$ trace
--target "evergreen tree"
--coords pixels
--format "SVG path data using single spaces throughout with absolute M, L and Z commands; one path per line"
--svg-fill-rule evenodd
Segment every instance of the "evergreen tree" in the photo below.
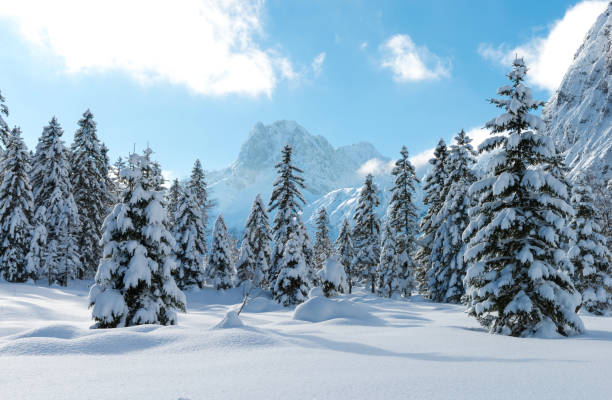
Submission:
M 44 206 L 37 209 L 33 215 L 32 222 L 32 230 L 30 242 L 26 259 L 27 269 L 32 270 L 35 276 L 35 279 L 43 279 L 48 278 L 48 272 L 46 268 L 46 262 L 48 254 L 47 249 L 47 233 L 45 216 L 46 218 L 46 210 Z
M 455 138 L 456 143 L 452 145 L 447 159 L 448 167 L 448 174 L 444 184 L 446 195 L 440 210 L 435 218 L 435 223 L 437 227 L 432 244 L 431 261 L 431 267 L 427 272 L 428 290 L 430 299 L 439 302 L 459 303 L 465 292 L 463 281 L 465 277 L 465 264 L 463 258 L 465 250 L 465 244 L 462 239 L 462 234 L 470 220 L 468 212 L 473 202 L 468 192 L 470 186 L 477 180 L 472 168 L 475 162 L 475 153 L 471 145 L 471 140 L 462 129 Z
M 196 198 L 202 209 L 203 221 L 205 227 L 208 227 L 208 218 L 212 209 L 215 204 L 211 199 L 204 171 L 201 164 L 200 160 L 196 158 L 190 178 L 187 185 L 192 191 L 195 194 Z
M 173 236 L 176 242 L 175 255 L 177 259 L 178 265 L 174 275 L 177 284 L 180 289 L 184 289 L 196 285 L 202 289 L 204 282 L 204 260 L 206 253 L 205 242 L 206 234 L 202 216 L 202 210 L 195 196 L 189 188 L 179 191 L 174 215 Z
M 236 266 L 240 256 L 240 250 L 238 242 L 236 238 L 236 232 L 234 228 L 228 231 L 228 244 L 230 259 L 232 265 Z
M 216 290 L 231 288 L 234 274 L 234 266 L 231 259 L 229 242 L 227 228 L 222 216 L 220 214 L 214 224 L 211 248 L 207 261 L 206 272 L 206 279 Z
M 399 294 L 400 290 L 400 277 L 398 253 L 396 253 L 396 243 L 394 233 L 390 223 L 386 223 L 382 238 L 382 248 L 380 256 L 380 260 L 378 266 L 378 294 L 383 297 L 393 297 L 394 294 Z
M 348 293 L 352 293 L 352 288 L 354 284 L 358 279 L 358 277 L 353 269 L 353 261 L 355 257 L 355 252 L 351 235 L 351 231 L 352 231 L 349 220 L 345 218 L 342 223 L 340 231 L 335 243 L 335 253 L 340 263 L 344 266 L 347 279 Z
M 601 233 L 601 229 L 596 221 L 597 211 L 593 203 L 594 202 L 592 189 L 587 185 L 584 176 L 579 176 L 574 187 L 571 200 L 576 212 L 571 224 L 576 233 L 576 240 L 570 251 L 571 259 L 575 268 L 575 285 L 582 295 L 582 306 L 589 312 L 599 315 L 604 315 L 612 310 L 612 275 L 610 269 L 612 260 L 606 245 L 606 239 Z
M 167 216 L 163 204 L 163 193 L 157 190 L 157 173 L 150 160 L 149 153 L 142 156 L 131 154 L 129 161 L 129 168 L 124 169 L 121 174 L 127 185 L 120 202 L 115 207 L 104 223 L 102 241 L 103 253 L 89 297 L 95 328 L 111 328 L 147 324 L 173 325 L 177 323 L 177 311 L 185 311 L 185 296 L 177 286 L 172 274 L 176 267 L 176 262 L 172 254 L 175 243 L 171 233 L 167 229 Z
M 292 232 L 290 226 L 298 226 L 301 224 L 294 224 L 293 218 L 297 218 L 301 223 L 301 218 L 299 214 L 305 201 L 300 191 L 304 186 L 303 178 L 299 174 L 304 172 L 292 164 L 292 148 L 287 144 L 282 151 L 281 161 L 274 167 L 277 169 L 278 177 L 274 183 L 274 188 L 269 203 L 269 212 L 276 211 L 273 221 L 272 228 L 274 243 L 274 249 L 271 257 L 269 278 L 271 282 L 276 281 L 277 276 L 283 266 L 283 261 L 285 253 L 285 246 Z M 300 246 L 304 244 L 298 236 L 294 239 L 300 242 Z M 304 254 L 299 258 L 304 260 Z
M 245 225 L 245 229 L 241 247 L 245 245 L 245 241 L 248 245 L 248 249 L 241 250 L 241 255 L 238 268 L 245 268 L 253 273 L 253 284 L 258 287 L 265 288 L 268 286 L 269 282 L 273 284 L 275 282 L 268 280 L 271 251 L 270 244 L 272 240 L 272 236 L 270 231 L 269 220 L 265 205 L 259 194 L 258 194 L 255 199 Z M 247 263 L 241 267 L 239 265 Z M 249 258 L 249 251 L 251 255 Z
M 245 290 L 249 290 L 253 286 L 255 278 L 256 259 L 251 248 L 248 240 L 243 240 L 241 244 L 239 257 L 236 266 L 237 287 L 245 287 Z
M 0 140 L 2 144 L 6 146 L 8 142 L 10 131 L 9 127 L 3 118 L 3 117 L 8 117 L 9 113 L 8 107 L 4 104 L 5 100 L 0 90 Z
M 33 212 L 33 197 L 28 175 L 30 171 L 29 156 L 27 149 L 21 137 L 21 132 L 19 128 L 14 128 L 8 138 L 0 167 L 2 173 L 0 177 L 0 275 L 10 282 L 24 282 L 30 279 L 34 279 L 36 271 L 26 258 L 30 247 Z
M 352 237 L 355 249 L 356 255 L 353 260 L 351 268 L 370 284 L 372 293 L 375 293 L 376 279 L 376 269 L 379 262 L 380 254 L 380 222 L 376 212 L 377 207 L 381 204 L 377 194 L 377 187 L 373 182 L 372 174 L 368 174 L 365 181 L 364 185 L 361 189 L 359 200 L 354 217 L 355 225 Z
M 427 294 L 428 290 L 427 279 L 426 275 L 431 267 L 431 255 L 435 233 L 437 229 L 435 222 L 444 200 L 444 184 L 447 178 L 447 166 L 446 161 L 448 157 L 448 150 L 444 141 L 441 138 L 434 152 L 434 157 L 428 161 L 433 167 L 425 177 L 422 189 L 424 193 L 423 204 L 427 207 L 427 211 L 421 220 L 420 225 L 419 247 L 416 253 L 415 258 L 418 264 L 417 277 L 419 293 Z
M 329 235 L 329 218 L 326 210 L 323 206 L 317 214 L 316 223 L 316 229 L 314 247 L 315 266 L 319 271 L 323 266 L 324 261 L 333 254 L 332 245 Z
M 69 280 L 76 277 L 78 267 L 80 263 L 77 242 L 75 236 L 80 230 L 80 222 L 76 204 L 73 197 L 69 173 L 70 169 L 68 159 L 69 153 L 61 139 L 63 132 L 54 116 L 44 129 L 38 143 L 31 175 L 36 209 L 44 209 L 47 237 L 45 253 L 44 271 L 40 271 L 47 277 L 49 285 L 56 281 L 61 285 L 66 286 Z
M 273 289 L 273 298 L 284 306 L 289 306 L 301 303 L 307 299 L 309 290 L 309 273 L 303 253 L 302 247 L 297 232 L 292 231 L 284 247 L 283 257 L 280 263 L 281 267 Z
M 319 281 L 320 281 L 323 293 L 326 297 L 335 297 L 340 293 L 344 293 L 348 290 L 347 279 L 345 272 L 345 267 L 338 261 L 337 257 L 332 255 L 324 261 L 322 269 L 317 272 Z
M 480 147 L 481 152 L 497 150 L 490 158 L 485 177 L 471 186 L 470 193 L 478 196 L 478 202 L 470 211 L 470 222 L 462 237 L 469 240 L 464 258 L 469 264 L 465 281 L 469 298 L 468 313 L 475 317 L 493 333 L 517 336 L 557 333 L 564 335 L 583 331 L 583 325 L 575 311 L 580 302 L 580 294 L 576 291 L 569 275 L 562 268 L 563 251 L 559 249 L 560 237 L 567 236 L 569 231 L 567 219 L 574 211 L 567 202 L 568 196 L 565 186 L 544 168 L 555 152 L 552 140 L 528 129 L 540 129 L 543 125 L 541 118 L 528 112 L 539 108 L 542 103 L 533 99 L 531 90 L 524 85 L 526 68 L 522 59 L 516 58 L 509 76 L 512 85 L 504 85 L 497 91 L 504 99 L 491 99 L 491 103 L 503 109 L 504 113 L 486 124 L 494 136 L 486 140 Z
M 76 131 L 71 149 L 70 163 L 71 167 L 71 181 L 74 199 L 78 212 L 80 224 L 80 229 L 75 232 L 80 260 L 77 274 L 79 278 L 90 277 L 94 275 L 101 256 L 101 250 L 98 243 L 101 235 L 101 228 L 108 211 L 108 207 L 112 197 L 112 188 L 108 186 L 108 166 L 102 145 L 97 136 L 96 122 L 92 113 L 88 110 L 83 113 L 83 117 L 78 123 L 79 127 Z
M 125 160 L 121 157 L 118 158 L 110 169 L 110 178 L 112 183 L 113 193 L 114 198 L 118 201 L 123 197 L 123 192 L 126 188 L 126 184 L 125 180 L 121 176 L 121 171 L 125 170 L 128 167 Z
M 178 179 L 175 179 L 169 189 L 166 197 L 166 201 L 168 213 L 168 223 L 170 227 L 174 226 L 176 222 L 177 213 L 180 200 L 184 197 L 183 189 Z M 193 200 L 197 201 L 197 198 L 192 193 Z M 200 212 L 200 216 L 202 216 L 202 209 Z

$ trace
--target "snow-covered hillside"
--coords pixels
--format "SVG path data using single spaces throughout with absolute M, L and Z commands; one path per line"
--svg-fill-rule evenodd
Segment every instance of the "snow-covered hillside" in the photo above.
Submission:
M 612 367 L 612 318 L 583 316 L 587 334 L 563 339 L 527 339 L 488 334 L 466 315 L 462 306 L 431 303 L 417 297 L 408 301 L 377 298 L 361 291 L 333 299 L 316 297 L 295 308 L 284 308 L 264 297 L 257 298 L 245 308 L 238 320 L 228 311 L 237 309 L 241 300 L 239 289 L 218 292 L 210 289 L 187 292 L 188 313 L 179 315 L 179 326 L 142 325 L 123 329 L 88 329 L 92 322 L 87 307 L 87 282 L 76 281 L 68 288 L 0 283 L 0 398 L 37 400 L 156 399 L 340 399 L 554 399 L 608 399 L 612 388 L 609 372 Z
M 361 168 L 369 160 L 378 160 L 383 164 L 389 162 L 389 158 L 382 156 L 370 143 L 361 143 L 335 148 L 323 137 L 313 135 L 297 123 L 292 121 L 278 121 L 268 125 L 257 123 L 252 129 L 247 139 L 242 145 L 237 160 L 229 167 L 219 171 L 212 171 L 209 175 L 210 185 L 218 205 L 217 211 L 223 213 L 230 229 L 242 230 L 252 202 L 256 194 L 260 193 L 265 202 L 269 198 L 276 175 L 274 167 L 280 160 L 281 150 L 285 144 L 290 144 L 294 150 L 294 164 L 304 170 L 305 189 L 304 194 L 309 205 L 304 212 L 306 222 L 317 208 L 316 204 L 329 204 L 327 197 L 331 196 L 340 209 L 327 209 L 332 216 L 331 223 L 336 225 L 335 215 L 344 215 L 347 211 L 342 207 L 353 200 L 364 178 Z
M 612 178 L 612 1 L 607 9 L 598 19 L 587 35 L 584 42 L 575 55 L 574 61 L 565 76 L 560 87 L 544 108 L 543 114 L 549 133 L 562 150 L 567 151 L 567 163 L 573 172 L 589 169 Z

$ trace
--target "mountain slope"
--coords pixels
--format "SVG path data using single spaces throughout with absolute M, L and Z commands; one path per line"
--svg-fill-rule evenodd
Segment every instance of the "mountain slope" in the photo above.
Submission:
M 543 109 L 543 116 L 547 126 L 548 134 L 552 136 L 560 149 L 567 152 L 566 163 L 572 170 L 572 175 L 587 169 L 608 178 L 612 177 L 612 28 L 612 1 L 606 10 L 597 20 L 587 35 L 584 42 L 575 55 L 574 60 L 557 91 Z

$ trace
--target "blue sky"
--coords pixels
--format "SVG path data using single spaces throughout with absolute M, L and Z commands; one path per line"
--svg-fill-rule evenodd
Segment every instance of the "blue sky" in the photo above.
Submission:
M 98 122 L 100 137 L 108 144 L 113 158 L 150 143 L 164 169 L 174 176 L 186 176 L 195 158 L 200 158 L 207 169 L 219 169 L 233 162 L 251 127 L 258 121 L 269 123 L 281 119 L 296 120 L 311 132 L 325 136 L 335 147 L 366 140 L 391 158 L 406 144 L 416 163 L 423 163 L 440 136 L 447 139 L 460 129 L 474 130 L 498 112 L 486 101 L 504 81 L 508 64 L 515 53 L 525 57 L 532 69 L 531 83 L 538 98 L 546 100 L 559 82 L 583 36 L 607 3 L 603 1 L 396 1 L 285 1 L 187 0 L 180 2 L 134 0 L 97 2 L 25 0 L 0 0 L 0 86 L 10 111 L 9 124 L 21 126 L 28 145 L 33 147 L 45 124 L 55 114 L 65 129 L 68 143 L 85 108 L 91 108 Z M 482 136 L 482 131 L 472 130 L 474 137 Z

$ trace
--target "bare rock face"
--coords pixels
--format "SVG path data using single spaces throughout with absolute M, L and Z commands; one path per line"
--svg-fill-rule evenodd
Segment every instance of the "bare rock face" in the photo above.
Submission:
M 575 55 L 573 63 L 567 72 L 559 88 L 543 109 L 543 116 L 547 126 L 547 133 L 552 136 L 561 151 L 567 152 L 566 161 L 572 176 L 581 171 L 589 171 L 608 179 L 612 178 L 612 1 L 607 8 L 598 18 Z

